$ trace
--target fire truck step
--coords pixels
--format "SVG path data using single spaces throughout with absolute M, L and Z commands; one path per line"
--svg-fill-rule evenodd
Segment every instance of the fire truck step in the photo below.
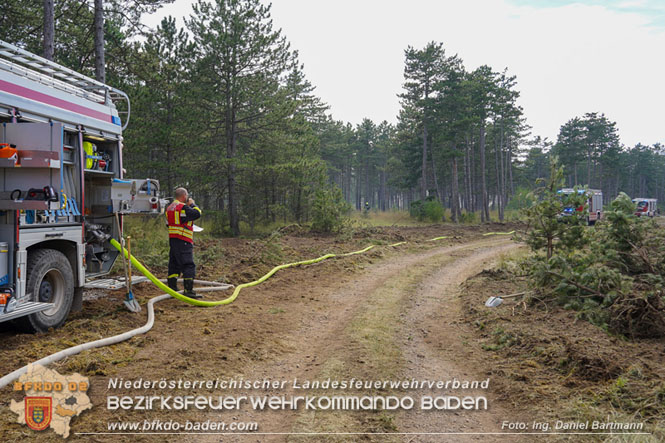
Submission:
M 42 311 L 53 307 L 53 303 L 31 302 L 23 302 L 14 310 L 8 313 L 4 313 L 4 306 L 0 313 L 0 322 L 2 322 L 27 315 Z
M 126 285 L 124 277 L 116 279 L 111 278 L 105 279 L 100 279 L 87 282 L 84 286 L 84 288 L 89 289 L 111 289 L 111 290 L 124 288 Z M 141 282 L 148 281 L 148 277 L 138 277 L 132 278 L 131 284 L 134 285 Z

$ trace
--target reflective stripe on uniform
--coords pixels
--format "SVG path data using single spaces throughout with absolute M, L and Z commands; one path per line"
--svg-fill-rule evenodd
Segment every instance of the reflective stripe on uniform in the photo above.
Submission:
M 166 215 L 168 227 L 169 237 L 179 239 L 193 244 L 193 221 L 184 222 L 182 221 L 182 217 L 186 217 L 185 204 L 181 202 L 174 202 L 167 208 Z
M 185 228 L 176 226 L 172 227 L 170 226 L 168 229 L 169 234 L 171 235 L 171 234 L 183 236 L 189 238 L 187 239 L 192 239 L 193 237 L 193 232 Z

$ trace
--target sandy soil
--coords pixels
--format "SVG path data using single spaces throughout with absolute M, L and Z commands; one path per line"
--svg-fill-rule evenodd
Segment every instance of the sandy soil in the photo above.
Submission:
M 556 303 L 536 298 L 507 298 L 499 308 L 487 309 L 482 304 L 490 296 L 513 294 L 527 290 L 526 281 L 513 273 L 500 270 L 482 271 L 463 283 L 460 295 L 464 326 L 470 329 L 471 353 L 492 362 L 487 374 L 495 381 L 494 392 L 504 404 L 513 409 L 528 407 L 532 419 L 553 423 L 557 421 L 608 421 L 641 423 L 651 435 L 628 436 L 585 436 L 584 441 L 653 442 L 665 440 L 665 409 L 662 395 L 665 384 L 665 353 L 662 339 L 641 339 L 631 340 L 609 333 L 581 318 L 578 311 L 567 309 Z M 563 441 L 581 441 L 581 436 L 556 436 Z
M 95 350 L 53 365 L 61 373 L 81 372 L 91 378 L 90 395 L 95 408 L 72 421 L 73 440 L 111 441 L 111 436 L 77 436 L 76 432 L 105 432 L 108 420 L 175 420 L 256 421 L 260 432 L 285 434 L 223 436 L 223 441 L 345 440 L 408 441 L 461 441 L 461 436 L 419 436 L 414 433 L 467 432 L 498 432 L 502 417 L 518 418 L 520 411 L 488 389 L 487 395 L 490 407 L 488 411 L 381 412 L 283 411 L 274 412 L 245 410 L 203 413 L 199 411 L 108 411 L 105 407 L 110 376 L 128 379 L 219 379 L 230 378 L 286 380 L 360 379 L 379 380 L 403 379 L 444 380 L 454 378 L 483 381 L 489 375 L 483 356 L 474 354 L 468 345 L 472 332 L 462 323 L 459 284 L 518 246 L 505 237 L 481 237 L 477 231 L 451 231 L 451 239 L 435 243 L 413 243 L 395 248 L 380 247 L 366 255 L 343 258 L 283 272 L 258 287 L 248 289 L 236 303 L 224 308 L 204 309 L 187 306 L 173 299 L 157 304 L 157 320 L 152 332 L 119 345 Z M 111 298 L 99 299 L 60 330 L 38 336 L 3 334 L 6 345 L 0 358 L 0 369 L 5 373 L 36 358 L 75 343 L 104 336 L 142 324 L 144 314 L 126 314 L 117 303 L 123 292 L 118 290 Z M 6 388 L 3 393 L 0 427 L 7 442 L 35 438 L 33 432 L 14 423 L 6 406 L 11 398 L 21 399 Z M 112 441 L 183 441 L 220 441 L 221 435 L 167 436 L 113 435 Z M 415 230 L 385 234 L 385 241 L 427 237 L 434 233 Z M 168 391 L 167 395 L 222 395 L 227 393 L 203 389 Z M 258 390 L 250 393 L 286 395 L 297 394 L 289 383 L 285 389 Z M 143 302 L 157 292 L 145 283 L 135 292 Z M 118 395 L 164 395 L 164 391 L 118 391 Z M 406 392 L 379 390 L 382 394 L 427 394 L 421 390 Z M 40 440 L 59 440 L 50 430 L 40 436 Z M 293 251 L 300 251 L 297 236 L 287 243 Z M 499 437 L 483 436 L 482 441 L 492 441 Z M 303 245 L 313 249 L 311 241 L 302 240 Z M 347 433 L 334 437 L 322 433 Z M 75 341 L 66 334 L 76 333 Z

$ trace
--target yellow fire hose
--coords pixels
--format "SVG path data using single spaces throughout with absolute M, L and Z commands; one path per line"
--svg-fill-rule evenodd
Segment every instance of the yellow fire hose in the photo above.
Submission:
M 154 323 L 154 303 L 173 297 L 191 305 L 209 307 L 232 303 L 238 296 L 243 288 L 255 286 L 265 281 L 280 270 L 291 267 L 317 263 L 332 257 L 342 257 L 365 253 L 376 246 L 372 245 L 360 250 L 341 254 L 330 253 L 314 259 L 285 264 L 277 266 L 259 279 L 251 282 L 238 285 L 231 296 L 225 299 L 217 301 L 203 301 L 187 297 L 171 289 L 158 279 L 114 239 L 110 239 L 110 243 L 128 258 L 134 266 L 159 288 L 167 293 L 152 298 L 147 302 L 148 316 L 146 324 L 140 327 L 114 336 L 96 340 L 67 348 L 24 366 L 0 378 L 0 389 L 15 381 L 23 374 L 27 372 L 29 366 L 33 364 L 46 365 L 77 354 L 86 350 L 106 346 L 124 341 L 139 334 L 147 333 L 152 327 Z M 196 289 L 201 292 L 213 292 L 223 290 L 223 287 L 208 287 Z M 397 247 L 408 242 L 403 241 L 388 245 L 388 247 Z M 482 235 L 508 235 L 513 233 L 488 233 Z M 444 236 L 431 239 L 430 241 L 448 238 Z M 212 285 L 216 282 L 203 282 Z
M 205 301 L 191 298 L 174 291 L 157 278 L 114 239 L 110 239 L 110 243 L 128 259 L 142 273 L 155 285 L 166 293 L 177 299 L 194 306 L 210 307 L 229 304 L 235 301 L 242 289 L 255 286 L 261 284 L 280 270 L 292 267 L 314 264 L 335 257 L 342 257 L 365 253 L 375 247 L 375 244 L 360 250 L 341 254 L 330 253 L 313 259 L 284 264 L 276 266 L 263 276 L 257 280 L 236 286 L 232 294 L 228 297 L 224 299 L 215 301 Z M 482 235 L 510 235 L 516 231 L 506 232 L 491 232 Z M 449 236 L 440 236 L 426 241 L 435 241 L 450 238 Z M 388 245 L 390 247 L 395 247 L 408 243 L 403 241 Z
M 257 280 L 236 286 L 232 295 L 225 299 L 216 301 L 205 301 L 189 298 L 171 289 L 159 280 L 134 257 L 129 254 L 114 238 L 109 241 L 116 249 L 125 255 L 138 270 L 142 273 L 154 284 L 159 288 L 175 298 L 192 305 L 199 306 L 210 307 L 228 304 L 232 303 L 238 296 L 241 290 L 244 288 L 255 286 L 263 282 L 280 270 L 292 267 L 317 263 L 332 257 L 341 257 L 364 253 L 375 247 L 372 245 L 360 250 L 342 254 L 336 254 L 330 253 L 314 259 L 279 265 Z

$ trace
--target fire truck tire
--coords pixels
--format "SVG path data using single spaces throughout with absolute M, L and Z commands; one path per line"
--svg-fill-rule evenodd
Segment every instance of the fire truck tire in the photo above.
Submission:
M 29 315 L 20 319 L 22 328 L 32 332 L 43 332 L 51 328 L 58 328 L 64 323 L 71 309 L 74 296 L 74 275 L 69 261 L 65 255 L 59 251 L 51 249 L 39 249 L 30 252 L 28 256 L 26 294 L 32 294 L 31 301 L 53 303 L 53 307 L 49 309 Z

